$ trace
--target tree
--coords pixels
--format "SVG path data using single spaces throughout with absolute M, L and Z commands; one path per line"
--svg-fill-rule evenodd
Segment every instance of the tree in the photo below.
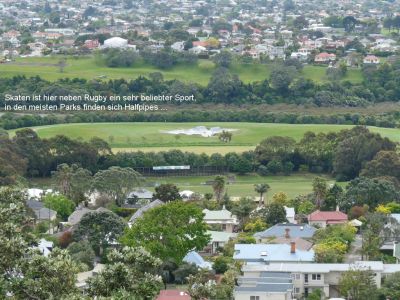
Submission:
M 282 192 L 278 192 L 273 195 L 272 200 L 273 202 L 278 203 L 285 206 L 286 205 L 288 204 L 288 195 L 286 193 Z
M 222 176 L 219 175 L 214 178 L 214 180 L 212 186 L 216 200 L 218 201 L 216 202 L 220 202 L 224 192 L 225 188 L 225 178 Z
M 376 177 L 385 176 L 390 176 L 400 180 L 400 155 L 394 151 L 379 151 L 372 160 L 366 163 L 364 168 L 359 175 L 372 178 Z
M 75 207 L 75 206 L 74 202 L 73 202 L 62 195 L 50 194 L 48 194 L 43 198 L 44 206 L 57 212 L 57 215 L 61 217 L 63 221 L 66 221 L 69 215 L 74 211 Z
M 96 173 L 93 179 L 92 188 L 94 190 L 107 195 L 113 199 L 115 199 L 117 205 L 121 206 L 125 202 L 127 194 L 134 188 L 138 186 L 142 183 L 143 180 L 142 175 L 130 168 L 123 168 L 114 166 L 116 167 L 110 167 L 109 169 L 100 171 Z
M 76 274 L 78 271 L 77 265 L 72 260 L 70 256 L 66 250 L 61 250 L 56 248 L 46 257 L 40 254 L 29 253 L 19 264 L 19 276 L 14 276 L 11 287 L 11 291 L 15 299 L 58 299 L 72 295 L 78 292 L 76 285 Z
M 396 272 L 386 277 L 383 283 L 382 290 L 382 294 L 388 299 L 400 299 L 400 272 Z
M 153 256 L 143 248 L 137 248 L 123 247 L 120 251 L 114 250 L 108 254 L 108 259 L 109 263 L 106 265 L 105 269 L 98 274 L 87 281 L 88 285 L 87 292 L 90 297 L 111 297 L 123 292 L 125 297 L 117 299 L 128 299 L 127 295 L 135 299 L 141 299 L 150 300 L 155 298 L 162 286 L 162 281 L 157 271 L 161 265 L 161 261 Z
M 355 27 L 358 22 L 353 16 L 347 16 L 343 18 L 343 25 L 346 32 L 350 32 L 354 30 Z
M 365 204 L 371 208 L 375 208 L 378 204 L 385 204 L 394 201 L 400 201 L 400 194 L 397 188 L 393 182 L 383 178 L 372 179 L 364 177 L 360 177 L 350 181 L 346 188 L 345 194 L 342 198 L 341 203 L 341 207 L 348 209 L 351 207 L 356 205 L 361 206 Z
M 287 222 L 286 215 L 286 211 L 283 205 L 282 205 L 278 203 L 272 203 L 268 205 L 267 205 L 264 212 L 264 216 L 265 222 L 269 225 L 273 225 L 284 222 Z
M 73 164 L 70 166 L 67 164 L 61 164 L 57 166 L 57 170 L 52 174 L 53 179 L 59 191 L 68 198 L 72 200 L 77 204 L 85 199 L 85 194 L 90 190 L 92 178 L 92 174 L 89 170 L 81 168 L 77 164 Z
M 327 192 L 327 183 L 325 179 L 321 177 L 315 177 L 312 184 L 313 188 L 314 196 L 315 194 L 316 205 L 318 209 L 323 205 L 323 200 L 324 202 Z
M 306 300 L 320 300 L 325 298 L 323 298 L 324 294 L 323 291 L 320 289 L 315 289 L 315 290 L 313 289 L 312 293 L 311 293 L 307 296 Z
M 158 199 L 164 202 L 168 202 L 178 200 L 182 200 L 182 198 L 180 194 L 179 195 L 179 190 L 177 186 L 175 184 L 169 183 L 167 184 L 162 184 L 158 186 L 155 188 L 155 192 L 153 195 L 153 199 Z
M 6 288 L 0 288 L 0 298 L 6 298 L 5 294 L 8 290 L 8 286 L 12 280 L 12 276 L 18 263 L 26 254 L 27 249 L 33 240 L 33 238 L 29 233 L 29 226 L 32 222 L 33 218 L 30 220 L 28 211 L 25 205 L 24 194 L 16 189 L 4 188 L 0 188 L 0 287 L 2 284 Z
M 219 140 L 226 143 L 230 142 L 232 139 L 232 133 L 228 131 L 224 130 L 218 135 Z
M 226 272 L 227 271 L 232 260 L 230 257 L 220 256 L 218 256 L 214 261 L 213 268 L 217 274 L 221 274 Z
M 83 240 L 87 240 L 92 246 L 96 253 L 101 255 L 106 247 L 118 240 L 118 239 L 122 234 L 126 226 L 126 225 L 120 217 L 113 213 L 109 211 L 94 211 L 84 215 L 78 225 L 77 229 L 74 231 L 73 236 L 75 241 Z
M 74 242 L 69 245 L 67 249 L 71 256 L 72 260 L 73 260 L 77 263 L 81 264 L 85 264 L 89 270 L 93 269 L 94 265 L 95 257 L 95 253 L 92 247 L 88 241 L 85 240 L 77 242 Z
M 356 266 L 352 269 L 343 273 L 342 274 L 339 283 L 339 289 L 342 296 L 348 297 L 354 300 L 362 300 L 366 299 L 377 300 L 377 289 L 373 271 L 369 269 L 361 269 Z
M 294 67 L 288 67 L 280 65 L 277 65 L 272 71 L 269 78 L 272 85 L 279 93 L 285 94 L 289 91 L 289 87 L 295 77 L 296 73 L 296 68 Z
M 201 250 L 208 244 L 209 238 L 207 234 L 207 227 L 203 220 L 203 214 L 201 209 L 192 204 L 179 201 L 174 201 L 152 209 L 144 213 L 142 217 L 135 222 L 125 233 L 121 240 L 124 245 L 133 246 L 142 246 L 154 255 L 164 260 L 170 259 L 179 264 L 186 254 L 191 250 Z
M 269 161 L 275 160 L 280 162 L 288 160 L 290 156 L 294 151 L 296 143 L 294 139 L 287 137 L 276 136 L 272 136 L 260 142 L 260 144 L 256 147 L 255 152 L 257 161 L 261 164 L 266 165 Z
M 255 206 L 253 199 L 252 199 L 248 197 L 242 197 L 232 208 L 232 213 L 238 217 L 242 225 L 246 223 L 251 212 L 254 210 Z
M 233 56 L 231 52 L 227 51 L 221 51 L 221 52 L 216 54 L 212 57 L 212 61 L 219 67 L 223 67 L 227 68 L 231 65 L 233 58 Z
M 215 295 L 215 284 L 209 281 L 212 279 L 210 272 L 206 269 L 202 269 L 195 275 L 190 275 L 188 278 L 188 293 L 193 300 L 199 300 L 213 298 Z
M 260 194 L 259 202 L 259 206 L 265 205 L 266 201 L 264 201 L 263 194 L 269 192 L 267 191 L 271 188 L 270 187 L 269 185 L 265 183 L 260 183 L 262 184 L 256 184 L 254 185 L 255 191 L 256 193 Z

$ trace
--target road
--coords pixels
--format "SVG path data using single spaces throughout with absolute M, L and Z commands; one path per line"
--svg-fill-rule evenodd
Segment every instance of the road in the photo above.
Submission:
M 362 247 L 362 236 L 359 234 L 357 234 L 355 238 L 355 241 L 352 243 L 351 248 L 348 254 L 346 254 L 345 261 L 347 263 L 353 263 L 357 261 L 361 261 L 361 256 L 360 251 Z

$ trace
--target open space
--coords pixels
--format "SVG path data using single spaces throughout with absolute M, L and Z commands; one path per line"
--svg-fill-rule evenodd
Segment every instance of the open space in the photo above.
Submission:
M 179 65 L 167 70 L 160 70 L 153 66 L 139 61 L 129 68 L 111 68 L 98 64 L 93 57 L 66 57 L 66 66 L 62 73 L 57 65 L 62 57 L 60 56 L 52 56 L 50 57 L 41 57 L 19 58 L 14 62 L 0 64 L 0 77 L 10 77 L 18 75 L 33 76 L 38 76 L 51 81 L 63 78 L 80 78 L 91 79 L 95 78 L 110 79 L 117 79 L 121 78 L 130 79 L 134 79 L 140 76 L 146 76 L 154 72 L 161 72 L 166 80 L 171 80 L 175 79 L 187 82 L 195 82 L 203 85 L 207 84 L 215 68 L 214 63 L 209 60 L 199 60 L 197 65 Z M 233 64 L 230 68 L 231 72 L 239 76 L 240 79 L 246 83 L 263 80 L 269 77 L 271 70 L 271 65 L 257 64 Z M 308 65 L 303 68 L 302 75 L 306 78 L 311 79 L 317 82 L 323 82 L 328 80 L 325 75 L 326 66 L 314 66 Z M 343 79 L 355 82 L 359 82 L 363 79 L 360 69 L 350 69 L 348 73 Z
M 37 127 L 33 127 L 40 137 L 47 138 L 62 134 L 74 139 L 78 139 L 89 140 L 93 137 L 99 137 L 109 142 L 112 148 L 119 151 L 133 151 L 137 150 L 150 151 L 159 151 L 173 149 L 178 149 L 200 153 L 204 152 L 208 154 L 218 152 L 222 153 L 233 152 L 242 152 L 253 148 L 262 140 L 271 136 L 286 136 L 294 138 L 296 140 L 300 140 L 305 132 L 309 131 L 326 133 L 353 127 L 349 125 L 300 124 L 243 123 L 228 122 L 226 123 L 219 122 L 189 123 L 160 123 L 84 123 L 65 124 Z M 179 129 L 188 129 L 201 125 L 212 127 L 218 127 L 234 129 L 232 141 L 228 143 L 221 142 L 216 136 L 210 137 L 179 135 L 174 135 L 166 133 L 163 131 Z M 395 141 L 400 141 L 400 129 L 388 128 L 369 127 L 373 132 L 377 132 Z M 15 130 L 9 132 L 13 135 Z

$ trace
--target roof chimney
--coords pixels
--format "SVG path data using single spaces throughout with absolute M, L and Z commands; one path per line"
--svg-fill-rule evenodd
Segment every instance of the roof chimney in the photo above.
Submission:
M 292 254 L 296 253 L 296 243 L 292 241 L 290 244 L 291 248 L 290 253 Z
M 336 211 L 340 211 L 339 205 L 336 206 Z
M 290 229 L 289 228 L 285 228 L 285 238 L 288 239 L 290 238 L 290 233 L 289 235 Z

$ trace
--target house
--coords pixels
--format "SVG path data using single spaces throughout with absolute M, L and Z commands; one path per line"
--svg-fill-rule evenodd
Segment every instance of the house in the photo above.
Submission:
M 189 52 L 197 55 L 204 54 L 208 53 L 207 52 L 207 49 L 205 47 L 201 46 L 194 46 L 194 47 L 189 49 Z
M 180 192 L 179 193 L 183 200 L 190 200 L 195 193 L 195 192 L 188 190 L 184 190 Z
M 234 215 L 223 206 L 223 210 L 217 210 L 213 211 L 206 209 L 203 210 L 204 215 L 205 213 L 204 219 L 205 223 L 213 227 L 217 227 L 219 229 L 223 231 L 233 233 L 235 228 L 239 223 L 235 215 Z
M 35 219 L 39 221 L 49 220 L 51 221 L 55 220 L 57 216 L 57 212 L 48 208 L 44 207 L 44 203 L 39 201 L 33 200 L 27 200 L 26 203 L 29 208 L 33 211 L 35 215 Z
M 282 263 L 287 262 L 314 262 L 314 250 L 300 250 L 296 248 L 296 243 L 291 241 L 290 245 L 284 244 L 235 244 L 235 250 L 234 254 L 233 259 L 239 261 L 246 263 L 255 264 L 253 263 L 262 264 L 268 264 L 274 262 L 278 262 Z
M 234 300 L 246 300 L 250 299 L 259 300 L 293 300 L 292 296 L 293 286 L 291 274 L 290 272 L 262 272 L 259 276 L 253 277 L 246 277 L 242 276 L 238 278 L 238 285 L 234 291 Z
M 194 264 L 199 268 L 211 270 L 212 269 L 212 265 L 211 263 L 206 261 L 195 251 L 189 251 L 183 259 L 183 261 L 190 264 Z
M 151 209 L 165 204 L 160 200 L 155 200 L 137 210 L 132 216 L 128 222 L 129 227 L 130 226 L 139 218 L 143 215 L 143 213 Z
M 374 55 L 366 55 L 368 56 L 364 57 L 363 62 L 365 64 L 379 64 L 380 62 L 379 58 Z
M 318 210 L 308 215 L 308 220 L 309 224 L 315 226 L 323 228 L 330 225 L 340 224 L 344 224 L 348 222 L 348 215 L 338 210 L 334 211 L 320 211 Z
M 75 209 L 75 211 L 68 217 L 68 221 L 67 223 L 72 226 L 74 226 L 78 224 L 81 221 L 82 217 L 88 213 L 95 212 L 102 212 L 106 211 L 109 212 L 111 211 L 103 207 L 100 207 L 95 210 L 92 210 L 85 207 L 80 206 Z
M 336 60 L 336 55 L 334 54 L 332 54 L 324 52 L 316 55 L 314 61 L 317 63 L 328 63 Z
M 191 298 L 186 292 L 179 290 L 161 290 L 159 294 L 155 300 L 190 300 Z
M 90 40 L 85 40 L 83 47 L 88 49 L 91 50 L 96 49 L 100 47 L 100 44 L 98 40 L 96 39 L 92 40 L 88 39 Z
M 288 207 L 284 206 L 286 214 L 286 218 L 289 223 L 295 224 L 298 222 L 295 219 L 295 209 L 292 207 Z
M 223 248 L 228 241 L 236 237 L 238 235 L 235 233 L 224 232 L 218 231 L 207 231 L 207 232 L 211 237 L 209 244 L 204 248 L 204 252 L 210 253 L 213 254 L 217 253 L 219 248 Z
M 263 276 L 264 272 L 287 272 L 291 273 L 293 285 L 293 295 L 295 299 L 303 299 L 315 289 L 319 289 L 323 291 L 325 296 L 329 298 L 334 297 L 339 297 L 338 287 L 341 276 L 344 272 L 354 269 L 371 269 L 374 274 L 374 279 L 378 288 L 381 288 L 381 283 L 383 278 L 400 270 L 400 264 L 384 264 L 380 261 L 358 261 L 353 264 L 343 263 L 344 264 L 336 263 L 331 264 L 315 263 L 280 263 L 260 264 L 247 264 L 242 267 L 243 278 L 258 278 Z
M 307 224 L 280 223 L 273 226 L 261 232 L 254 233 L 254 236 L 258 243 L 262 243 L 267 242 L 274 238 L 290 236 L 290 238 L 294 238 L 311 239 L 317 229 L 314 227 Z
M 176 42 L 171 45 L 171 49 L 175 51 L 180 52 L 184 51 L 185 43 L 184 41 L 178 41 L 180 42 Z
M 153 198 L 153 194 L 151 191 L 142 188 L 137 190 L 133 191 L 128 194 L 126 202 L 124 206 L 137 208 L 142 206 L 151 202 Z

